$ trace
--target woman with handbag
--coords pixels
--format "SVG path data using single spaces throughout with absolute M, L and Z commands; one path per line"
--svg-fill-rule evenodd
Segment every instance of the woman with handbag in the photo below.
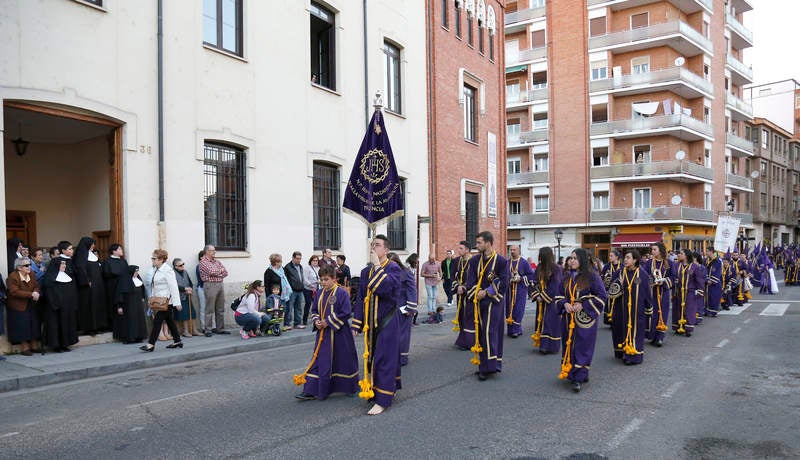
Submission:
M 180 334 L 173 319 L 173 310 L 182 311 L 182 306 L 175 274 L 171 267 L 165 263 L 168 257 L 167 251 L 160 249 L 156 249 L 151 258 L 153 266 L 147 277 L 150 281 L 150 296 L 148 300 L 148 305 L 155 315 L 153 321 L 153 325 L 148 343 L 139 349 L 148 353 L 154 351 L 156 342 L 163 323 L 166 322 L 173 339 L 173 343 L 166 348 L 183 348 Z
M 11 344 L 21 344 L 23 356 L 30 356 L 39 350 L 38 342 L 41 338 L 41 334 L 37 303 L 40 297 L 39 287 L 35 277 L 31 271 L 31 261 L 26 256 L 14 260 L 15 271 L 8 275 L 8 295 L 7 302 L 9 331 L 8 332 L 8 339 Z

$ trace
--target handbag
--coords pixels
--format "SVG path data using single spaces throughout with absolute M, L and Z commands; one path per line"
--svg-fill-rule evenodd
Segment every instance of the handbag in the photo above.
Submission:
M 745 277 L 743 281 L 743 290 L 746 291 L 751 291 L 753 288 L 753 286 L 749 279 L 750 278 Z
M 167 311 L 169 308 L 169 303 L 170 297 L 151 296 L 148 300 L 148 305 L 152 312 Z M 151 281 L 151 292 L 152 292 L 154 285 L 155 272 Z

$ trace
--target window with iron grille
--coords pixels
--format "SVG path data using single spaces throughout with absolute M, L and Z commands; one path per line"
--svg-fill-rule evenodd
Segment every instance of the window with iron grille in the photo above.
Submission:
M 205 44 L 234 54 L 239 56 L 243 56 L 243 11 L 242 0 L 203 0 L 203 40 Z
M 247 244 L 246 183 L 246 153 L 242 150 L 231 146 L 206 142 L 204 148 L 204 208 L 205 240 L 206 244 L 212 244 L 219 250 L 246 250 Z
M 478 193 L 470 192 L 465 192 L 465 219 L 466 223 L 465 232 L 465 239 L 469 244 L 469 248 L 475 248 L 479 225 L 479 215 L 480 211 L 479 206 L 479 200 Z
M 338 249 L 341 245 L 341 215 L 339 170 L 336 166 L 314 161 L 313 178 L 313 216 L 314 238 L 314 250 L 320 250 L 324 248 Z
M 393 250 L 405 250 L 407 238 L 406 229 L 406 217 L 405 213 L 401 216 L 395 217 L 390 220 L 387 225 L 387 236 L 390 242 L 391 248 Z M 406 179 L 401 179 L 400 184 L 400 193 L 405 197 L 406 185 Z M 406 208 L 405 205 L 405 199 L 404 200 L 404 212 Z

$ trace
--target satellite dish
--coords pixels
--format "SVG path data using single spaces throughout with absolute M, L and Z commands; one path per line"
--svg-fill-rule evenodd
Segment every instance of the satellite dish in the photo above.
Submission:
M 753 179 L 757 179 L 760 175 L 760 171 L 758 170 L 753 170 L 750 174 L 751 178 Z
M 681 204 L 682 200 L 683 199 L 679 196 L 681 195 L 674 195 L 671 200 L 671 203 L 676 206 Z
M 674 62 L 675 66 L 680 67 L 684 65 L 686 61 L 684 57 L 680 56 L 676 58 Z
M 678 150 L 680 151 L 676 152 L 675 157 L 677 160 L 681 160 L 685 159 L 686 155 L 686 152 L 682 150 Z

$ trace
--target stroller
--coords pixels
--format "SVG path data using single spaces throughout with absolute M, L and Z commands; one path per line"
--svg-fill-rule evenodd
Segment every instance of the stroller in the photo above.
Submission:
M 266 311 L 267 314 L 270 315 L 270 320 L 266 324 L 262 324 L 261 329 L 262 336 L 263 335 L 281 336 L 283 330 L 284 312 L 283 306 L 278 309 L 277 313 L 273 311 Z

